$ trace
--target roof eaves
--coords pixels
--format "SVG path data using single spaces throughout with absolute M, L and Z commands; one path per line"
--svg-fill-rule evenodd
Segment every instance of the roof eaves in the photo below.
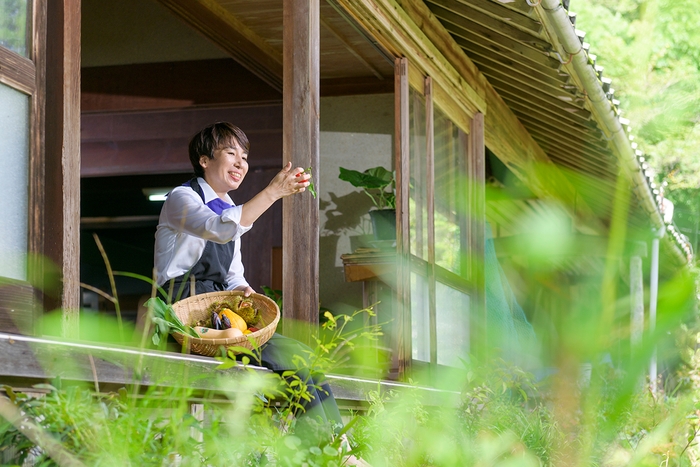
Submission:
M 692 259 L 692 248 L 673 225 L 665 222 L 661 213 L 661 196 L 649 173 L 642 168 L 643 156 L 629 132 L 629 121 L 620 116 L 619 101 L 614 99 L 614 90 L 610 79 L 602 76 L 602 68 L 595 65 L 595 55 L 589 53 L 589 44 L 584 42 L 585 33 L 575 28 L 575 16 L 566 11 L 567 1 L 564 6 L 559 0 L 537 0 L 533 3 L 528 0 L 528 4 L 533 7 L 543 26 L 544 31 L 553 45 L 553 52 L 579 89 L 586 97 L 587 103 L 593 117 L 600 126 L 604 138 L 611 143 L 611 147 L 632 184 L 633 191 L 650 218 L 657 235 L 670 239 L 673 253 L 680 265 L 690 263 Z

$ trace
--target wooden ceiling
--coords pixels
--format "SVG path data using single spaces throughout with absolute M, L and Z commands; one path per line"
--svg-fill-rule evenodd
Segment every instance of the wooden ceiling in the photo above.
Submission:
M 282 70 L 283 0 L 216 0 L 212 2 L 195 2 L 188 0 L 158 0 L 165 6 L 196 28 L 240 63 L 277 90 L 282 89 Z M 354 84 L 360 88 L 375 86 L 385 90 L 393 88 L 393 61 L 335 6 L 329 1 L 321 1 L 320 6 L 320 70 L 322 87 L 331 88 L 341 86 L 349 87 Z

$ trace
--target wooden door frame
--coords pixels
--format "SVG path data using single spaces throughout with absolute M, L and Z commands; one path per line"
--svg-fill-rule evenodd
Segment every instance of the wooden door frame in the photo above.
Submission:
M 46 55 L 46 113 L 45 142 L 44 255 L 58 267 L 61 283 L 59 295 L 45 295 L 44 306 L 48 310 L 60 307 L 62 311 L 62 336 L 77 337 L 79 329 L 80 283 L 80 122 L 81 0 L 54 0 L 47 2 Z

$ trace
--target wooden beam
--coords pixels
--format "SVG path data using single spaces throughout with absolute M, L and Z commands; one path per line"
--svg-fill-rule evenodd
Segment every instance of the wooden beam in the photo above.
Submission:
M 32 94 L 35 88 L 36 82 L 36 70 L 34 62 L 11 51 L 3 47 L 0 47 L 0 63 L 3 63 L 0 67 L 0 82 L 27 94 Z
M 283 160 L 292 162 L 293 167 L 312 168 L 313 178 L 318 183 L 320 166 L 319 140 L 320 82 L 320 8 L 318 0 L 284 0 L 284 81 L 283 104 Z M 319 201 L 307 193 L 286 197 L 283 201 L 283 289 L 284 302 L 282 312 L 285 319 L 292 319 L 314 325 L 319 324 Z M 303 340 L 310 339 L 308 335 L 297 336 Z
M 557 73 L 551 73 L 545 74 L 525 66 L 521 63 L 506 59 L 501 59 L 493 54 L 483 55 L 474 53 L 474 48 L 470 48 L 467 54 L 481 70 L 494 70 L 501 73 L 511 74 L 513 79 L 526 84 L 534 82 L 540 83 L 558 93 L 565 89 L 568 81 L 568 76 Z M 489 72 L 483 71 L 487 74 Z
M 365 94 L 393 94 L 394 86 L 393 80 L 384 79 L 382 80 L 369 76 L 364 78 L 360 77 L 342 78 L 327 78 L 321 80 L 321 97 L 334 96 L 356 95 Z
M 63 340 L 30 337 L 0 333 L 0 353 L 4 358 L 0 359 L 0 383 L 19 389 L 38 383 L 50 382 L 60 376 L 64 381 L 98 382 L 101 388 L 115 389 L 137 385 L 146 386 L 181 387 L 195 389 L 194 397 L 201 397 L 203 393 L 210 394 L 235 393 L 240 390 L 239 379 L 253 370 L 263 375 L 270 372 L 267 368 L 251 365 L 238 365 L 226 370 L 219 370 L 220 362 L 214 358 L 147 349 L 142 349 L 92 342 L 67 342 Z M 456 391 L 447 391 L 398 382 L 351 377 L 344 375 L 326 375 L 336 400 L 365 402 L 369 391 L 379 390 L 382 394 L 391 391 L 408 391 L 420 398 L 423 404 L 439 407 L 456 407 L 460 402 L 460 393 Z
M 541 143 L 544 139 L 547 144 L 540 144 L 543 150 L 548 154 L 552 152 L 567 153 L 566 157 L 579 162 L 591 163 L 596 167 L 609 170 L 611 166 L 617 165 L 617 162 L 609 158 L 592 145 L 586 143 L 570 134 L 563 136 L 561 131 L 567 129 L 567 125 L 557 125 L 552 123 L 549 117 L 545 120 L 550 120 L 550 123 L 535 120 L 533 117 L 537 114 L 526 107 L 516 103 L 508 102 L 510 108 L 513 110 L 514 114 L 520 118 L 534 139 Z M 582 133 L 586 134 L 586 131 L 578 129 Z M 581 158 L 583 154 L 587 158 Z
M 589 119 L 590 115 L 589 111 L 574 102 L 575 96 L 567 95 L 563 93 L 557 96 L 552 95 L 532 86 L 522 85 L 515 85 L 507 76 L 499 75 L 493 73 L 487 76 L 489 80 L 499 93 L 508 93 L 509 95 L 519 97 L 546 110 L 550 113 L 558 113 L 562 115 L 569 115 L 578 117 L 584 120 Z M 592 121 L 591 125 L 595 125 Z
M 539 32 L 542 28 L 538 23 L 533 26 L 535 31 L 529 28 L 525 30 L 514 26 L 510 23 L 502 20 L 491 15 L 483 13 L 482 10 L 473 7 L 470 3 L 456 0 L 426 0 L 430 8 L 439 8 L 446 13 L 450 12 L 452 18 L 468 18 L 472 21 L 477 23 L 490 30 L 502 35 L 523 43 L 540 50 L 545 50 L 550 46 L 547 42 L 541 38 Z
M 514 25 L 535 35 L 541 36 L 542 26 L 538 20 L 525 14 L 506 7 L 501 2 L 490 0 L 460 0 L 460 2 L 470 7 L 485 12 L 498 18 L 505 23 Z
M 546 153 L 555 152 L 569 155 L 563 157 L 582 162 L 581 156 L 585 155 L 586 163 L 591 163 L 596 167 L 607 170 L 612 166 L 617 165 L 617 161 L 609 157 L 598 148 L 579 139 L 568 136 L 563 138 L 560 131 L 561 127 L 551 126 L 537 122 L 531 121 L 527 121 L 527 116 L 532 116 L 533 112 L 522 106 L 509 102 L 509 105 L 517 116 L 527 122 L 526 127 L 533 137 L 541 142 L 546 140 L 546 144 L 541 144 L 542 148 Z
M 50 300 L 45 304 L 48 309 L 63 308 L 62 333 L 66 336 L 76 336 L 79 328 L 80 291 L 79 287 L 80 263 L 80 104 L 80 56 L 81 0 L 56 0 L 47 3 L 46 121 L 52 124 L 46 126 L 46 163 L 45 248 L 46 254 L 57 266 L 61 273 L 62 285 L 62 296 L 57 300 Z
M 529 6 L 526 2 L 514 0 L 495 0 L 501 5 L 508 9 L 521 14 L 529 17 L 535 20 L 538 20 L 538 17 L 533 8 Z
M 9 377 L 26 379 L 35 383 L 49 381 L 59 376 L 63 379 L 69 381 L 98 382 L 102 385 L 113 384 L 120 386 L 134 384 L 173 387 L 192 387 L 198 389 L 216 389 L 223 380 L 237 377 L 246 368 L 241 365 L 225 371 L 216 370 L 220 363 L 213 358 L 147 349 L 141 349 L 94 342 L 72 342 L 48 338 L 36 338 L 0 333 L 0 353 L 4 358 L 0 359 L 0 379 L 5 380 Z M 265 368 L 250 366 L 249 368 L 264 372 L 269 372 Z M 235 383 L 227 386 L 235 391 Z
M 513 111 L 517 114 L 516 108 L 523 109 L 526 115 L 533 114 L 522 122 L 527 125 L 532 121 L 541 121 L 544 126 L 550 124 L 561 135 L 561 131 L 562 127 L 567 127 L 575 131 L 568 131 L 566 137 L 585 143 L 589 143 L 592 147 L 594 141 L 602 141 L 602 135 L 596 123 L 592 120 L 588 120 L 563 109 L 552 108 L 549 102 L 532 98 L 527 98 L 525 92 L 517 92 L 517 89 L 507 90 L 503 89 L 499 89 L 501 97 L 506 101 Z M 536 119 L 532 117 L 536 115 Z
M 88 112 L 143 110 L 166 108 L 175 108 L 180 109 L 195 106 L 230 106 L 254 103 L 258 105 L 262 103 L 281 102 L 282 97 L 281 92 L 272 88 L 232 58 L 121 65 L 83 68 L 81 79 L 81 108 L 83 113 Z
M 521 57 L 542 66 L 549 67 L 556 70 L 561 65 L 559 61 L 548 56 L 542 51 L 513 39 L 508 36 L 496 31 L 490 29 L 465 17 L 460 16 L 437 5 L 433 5 L 433 10 L 436 17 L 448 23 L 447 29 L 452 33 L 470 40 L 489 45 L 490 48 L 504 48 L 509 50 Z M 400 1 L 411 1 L 409 0 L 397 0 Z
M 278 91 L 282 92 L 282 66 L 283 60 L 280 53 L 223 7 L 215 0 L 157 0 L 218 46 L 254 74 Z
M 556 60 L 547 64 L 549 66 L 540 66 L 537 62 L 530 60 L 522 60 L 522 56 L 514 52 L 509 48 L 496 43 L 479 40 L 478 36 L 467 38 L 465 34 L 457 34 L 452 35 L 456 43 L 462 47 L 469 58 L 476 62 L 476 58 L 486 58 L 500 63 L 507 67 L 513 67 L 517 69 L 521 69 L 525 74 L 529 74 L 534 80 L 546 79 L 551 82 L 558 82 L 565 83 L 569 81 L 569 75 L 559 70 L 556 66 Z M 546 59 L 549 57 L 542 57 Z
M 162 173 L 190 173 L 192 169 L 187 153 L 187 146 L 192 136 L 200 129 L 214 121 L 231 121 L 245 131 L 251 143 L 250 167 L 280 167 L 282 148 L 282 110 L 279 104 L 255 106 L 183 109 L 177 112 L 166 110 L 159 111 L 91 113 L 82 115 L 81 140 L 82 164 L 80 174 L 84 177 Z

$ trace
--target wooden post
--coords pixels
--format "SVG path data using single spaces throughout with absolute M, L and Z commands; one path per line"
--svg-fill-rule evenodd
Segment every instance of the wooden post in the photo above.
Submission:
M 645 299 L 644 294 L 643 260 L 647 255 L 647 247 L 646 243 L 637 241 L 628 243 L 625 248 L 626 252 L 629 257 L 630 308 L 630 349 L 632 358 L 636 357 L 642 343 L 645 323 L 644 310 Z
M 194 403 L 190 403 L 190 415 L 198 422 L 197 426 L 192 426 L 190 429 L 190 435 L 195 442 L 201 443 L 204 441 L 203 437 L 204 421 L 205 415 L 204 408 L 204 404 Z
M 60 272 L 62 283 L 60 298 L 50 299 L 45 304 L 47 309 L 59 307 L 63 308 L 62 335 L 77 338 L 80 300 L 79 277 L 80 249 L 80 71 L 81 0 L 58 0 L 47 2 L 46 120 L 45 145 L 46 150 L 45 219 L 45 251 L 48 257 L 55 262 Z
M 50 216 L 48 212 L 45 216 L 45 142 L 46 78 L 46 24 L 47 2 L 43 0 L 35 0 L 33 7 L 33 22 L 32 57 L 36 69 L 35 80 L 36 86 L 32 99 L 31 140 L 29 178 L 29 251 L 34 255 L 29 264 L 29 280 L 33 285 L 35 289 L 45 290 L 46 285 L 44 281 L 45 268 L 44 259 L 44 247 L 45 219 Z M 42 300 L 38 299 L 39 295 L 34 292 L 31 334 L 38 334 L 38 315 L 44 310 Z
M 642 266 L 642 257 L 635 255 L 630 258 L 630 300 L 631 304 L 630 315 L 630 342 L 633 357 L 642 342 L 642 338 L 644 327 L 644 286 Z
M 433 90 L 433 83 L 432 78 L 426 77 L 424 83 L 426 122 L 425 136 L 426 142 L 426 176 L 428 224 L 427 229 L 428 253 L 428 302 L 430 342 L 430 360 L 432 373 L 437 363 L 437 339 L 436 280 L 435 225 L 434 221 L 435 199 L 435 162 L 434 129 Z
M 653 339 L 655 339 L 657 311 L 658 288 L 659 270 L 659 247 L 660 239 L 664 233 L 663 227 L 659 232 L 658 235 L 653 238 L 651 246 L 650 278 L 649 315 L 649 333 Z M 657 347 L 654 346 L 649 368 L 649 376 L 651 393 L 655 395 L 657 391 L 658 368 L 657 367 Z
M 396 58 L 395 63 L 395 150 L 394 162 L 396 175 L 396 213 L 397 217 L 396 264 L 397 269 L 396 278 L 396 287 L 395 316 L 399 324 L 398 329 L 398 348 L 397 363 L 399 379 L 404 379 L 410 370 L 412 353 L 411 332 L 410 283 L 410 229 L 409 206 L 410 191 L 409 140 L 410 133 L 408 60 L 404 58 Z
M 487 314 L 484 277 L 485 259 L 485 148 L 484 115 L 478 111 L 474 116 L 471 123 L 468 145 L 468 166 L 471 177 L 469 187 L 470 210 L 469 210 L 471 230 L 470 237 L 471 262 L 470 266 L 475 288 L 471 301 L 471 312 L 470 352 L 483 357 L 488 347 L 487 336 Z
M 319 32 L 320 5 L 318 0 L 284 0 L 284 25 L 283 116 L 283 161 L 292 161 L 293 167 L 312 168 L 314 182 L 319 183 L 319 113 L 320 109 Z M 318 325 L 319 301 L 319 202 L 307 192 L 302 194 L 288 197 L 283 200 L 283 317 Z

